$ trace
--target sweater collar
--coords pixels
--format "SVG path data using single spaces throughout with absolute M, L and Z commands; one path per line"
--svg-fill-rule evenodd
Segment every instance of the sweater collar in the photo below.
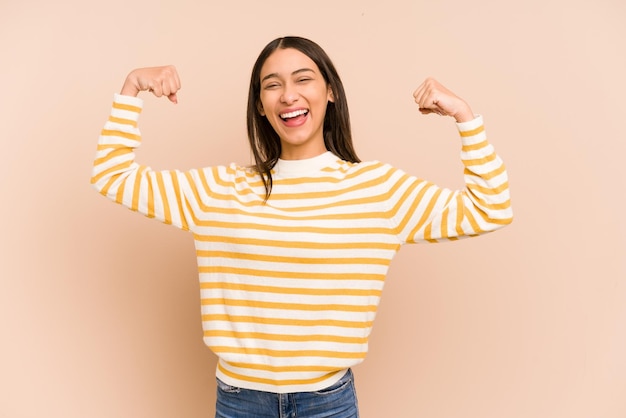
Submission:
M 284 176 L 304 175 L 318 172 L 324 168 L 328 167 L 334 164 L 339 158 L 328 150 L 327 152 L 311 158 L 299 160 L 288 160 L 278 159 L 274 167 L 274 170 L 277 175 Z

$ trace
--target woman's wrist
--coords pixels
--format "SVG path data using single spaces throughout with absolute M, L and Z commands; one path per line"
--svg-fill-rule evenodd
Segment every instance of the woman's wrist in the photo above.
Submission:
M 140 89 L 137 87 L 136 83 L 132 79 L 130 74 L 126 79 L 120 92 L 121 95 L 136 97 L 139 93 Z

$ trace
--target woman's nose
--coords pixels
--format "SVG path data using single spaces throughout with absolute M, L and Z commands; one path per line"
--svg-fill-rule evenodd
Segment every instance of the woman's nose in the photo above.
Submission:
M 283 93 L 281 97 L 281 100 L 286 104 L 290 104 L 298 100 L 299 96 L 297 91 L 294 86 L 290 85 L 287 85 L 283 91 Z

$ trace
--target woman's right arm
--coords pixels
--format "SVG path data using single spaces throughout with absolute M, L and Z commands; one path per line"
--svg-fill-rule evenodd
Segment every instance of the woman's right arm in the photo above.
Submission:
M 134 149 L 141 144 L 141 136 L 137 124 L 144 101 L 136 96 L 142 91 L 149 91 L 158 97 L 166 97 L 174 103 L 178 103 L 176 94 L 180 87 L 179 79 L 174 66 L 161 67 L 143 68 L 132 71 L 126 79 L 120 93 L 115 95 L 111 113 L 102 130 L 99 138 L 97 152 L 92 173 L 91 183 L 99 192 L 110 199 L 144 215 L 155 218 L 183 229 L 190 229 L 185 214 L 185 207 L 181 185 L 185 180 L 185 175 L 177 171 L 155 171 L 134 161 Z

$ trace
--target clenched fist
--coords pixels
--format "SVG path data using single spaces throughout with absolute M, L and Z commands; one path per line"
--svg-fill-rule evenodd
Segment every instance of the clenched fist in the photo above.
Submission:
M 172 103 L 177 103 L 177 93 L 181 86 L 180 80 L 176 68 L 172 65 L 167 66 L 151 67 L 135 69 L 128 74 L 121 91 L 121 95 L 137 96 L 140 91 L 147 91 L 151 92 L 157 97 L 166 96 Z
M 415 102 L 419 105 L 420 111 L 423 114 L 435 113 L 444 116 L 450 116 L 455 118 L 456 122 L 465 122 L 474 119 L 474 115 L 469 105 L 462 99 L 446 88 L 436 80 L 432 78 L 427 78 L 417 89 L 414 93 Z

